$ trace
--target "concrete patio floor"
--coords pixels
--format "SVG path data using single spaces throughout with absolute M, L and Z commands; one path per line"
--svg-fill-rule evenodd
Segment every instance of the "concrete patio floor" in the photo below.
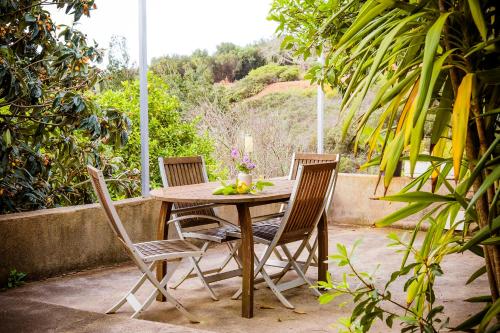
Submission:
M 229 298 L 240 285 L 240 278 L 235 278 L 212 285 L 220 300 L 216 302 L 211 300 L 197 279 L 191 279 L 172 292 L 188 310 L 201 319 L 200 324 L 190 324 L 171 304 L 156 302 L 136 320 L 128 319 L 132 310 L 127 305 L 114 315 L 103 315 L 104 311 L 126 292 L 139 276 L 139 271 L 129 264 L 117 266 L 95 269 L 27 284 L 19 288 L 0 293 L 0 332 L 193 332 L 199 331 L 228 332 L 335 332 L 331 325 L 336 323 L 339 318 L 348 316 L 352 309 L 352 302 L 339 306 L 350 299 L 342 296 L 328 305 L 319 305 L 317 300 L 305 286 L 285 292 L 286 297 L 297 307 L 295 311 L 284 308 L 269 290 L 262 285 L 255 292 L 255 316 L 251 320 L 240 317 L 241 301 Z M 480 258 L 471 253 L 450 255 L 442 265 L 445 275 L 436 281 L 436 293 L 437 303 L 443 304 L 452 325 L 460 322 L 480 309 L 481 305 L 462 302 L 465 298 L 489 293 L 485 275 L 468 285 L 464 285 L 469 276 L 483 264 Z M 399 267 L 401 257 L 385 245 L 389 242 L 386 237 L 389 232 L 403 233 L 404 230 L 363 228 L 348 226 L 332 226 L 329 231 L 329 247 L 331 253 L 335 252 L 336 243 L 340 242 L 350 246 L 358 239 L 364 239 L 357 251 L 356 266 L 365 271 L 370 271 L 381 264 L 377 274 L 379 285 L 384 286 L 384 278 Z M 205 264 L 213 268 L 223 258 L 223 246 L 209 250 Z M 399 332 L 400 328 L 396 323 L 392 330 L 378 322 L 373 328 L 372 332 Z M 391 290 L 395 298 L 403 300 L 402 281 L 394 284 Z M 337 279 L 342 273 L 331 264 L 330 270 Z M 307 273 L 313 280 L 316 276 L 316 271 L 314 267 Z M 175 275 L 181 275 L 187 266 L 184 262 Z M 146 295 L 150 290 L 149 286 L 140 295 Z M 288 279 L 294 278 L 294 274 L 290 272 Z

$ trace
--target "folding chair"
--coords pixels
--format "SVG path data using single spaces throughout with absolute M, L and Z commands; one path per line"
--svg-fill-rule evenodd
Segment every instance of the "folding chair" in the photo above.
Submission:
M 288 206 L 282 218 L 276 218 L 253 225 L 254 242 L 268 245 L 261 259 L 255 254 L 255 277 L 261 274 L 264 280 L 283 305 L 293 310 L 294 306 L 283 296 L 282 291 L 290 289 L 289 283 L 276 284 L 273 280 L 274 276 L 270 275 L 266 270 L 265 265 L 274 250 L 279 247 L 285 255 L 291 268 L 297 273 L 302 282 L 312 286 L 304 271 L 308 267 L 296 262 L 300 255 L 305 248 L 326 207 L 330 204 L 333 192 L 337 162 L 304 165 L 298 166 L 297 180 L 294 186 Z M 300 241 L 299 245 L 294 254 L 288 249 L 287 244 Z M 239 298 L 242 292 L 241 288 L 233 295 L 233 299 Z M 286 273 L 289 269 L 288 264 L 278 275 Z M 317 289 L 312 288 L 313 294 L 321 295 Z M 256 284 L 262 281 L 255 279 Z
M 195 246 L 184 240 L 178 239 L 153 241 L 138 243 L 132 243 L 118 215 L 110 197 L 103 175 L 101 171 L 91 166 L 87 166 L 91 179 L 92 185 L 102 207 L 107 215 L 108 221 L 113 231 L 116 235 L 137 267 L 143 274 L 130 290 L 112 307 L 106 312 L 107 314 L 114 313 L 126 303 L 130 304 L 135 311 L 130 318 L 135 318 L 150 305 L 159 292 L 193 323 L 200 322 L 191 314 L 167 291 L 166 286 L 182 259 L 187 258 L 200 257 L 203 252 Z M 140 303 L 135 294 L 138 291 L 145 281 L 150 281 L 155 288 L 143 303 Z M 153 271 L 157 261 L 164 261 L 168 261 L 168 271 L 165 277 L 160 281 L 158 281 Z
M 203 271 L 200 267 L 201 257 L 196 259 L 190 258 L 191 268 L 179 281 L 170 287 L 175 289 L 188 278 L 198 277 L 213 300 L 219 300 L 211 287 L 211 283 L 241 275 L 241 262 L 237 254 L 240 243 L 239 238 L 228 236 L 228 232 L 239 232 L 239 227 L 227 221 L 216 216 L 214 209 L 217 205 L 198 205 L 191 203 L 175 203 L 173 209 L 173 218 L 168 222 L 174 224 L 181 239 L 187 238 L 200 240 L 204 242 L 201 249 L 205 254 L 211 243 L 219 244 L 224 243 L 228 248 L 228 253 L 220 266 L 214 269 Z M 187 185 L 208 182 L 204 160 L 201 156 L 189 157 L 159 158 L 160 171 L 164 187 Z M 238 268 L 231 271 L 221 272 L 233 258 Z
M 335 172 L 334 189 L 335 189 L 337 174 L 337 169 L 340 162 L 340 154 L 328 154 L 306 153 L 293 153 L 288 179 L 295 180 L 297 176 L 298 166 L 305 164 L 313 164 L 329 162 L 336 162 L 337 164 Z M 309 254 L 304 262 L 298 262 L 305 265 L 305 272 L 309 266 L 317 266 L 318 260 L 316 255 L 317 245 L 318 245 L 316 237 L 312 236 L 313 240 L 312 245 L 308 242 L 305 249 Z M 287 266 L 290 267 L 290 263 L 288 263 L 281 253 L 276 248 L 274 254 L 278 260 L 269 260 L 267 265 L 279 267 L 283 268 Z M 277 217 L 281 215 L 287 205 L 282 205 L 281 210 L 281 214 L 280 213 L 269 216 L 260 217 L 254 220 L 256 222 L 268 219 L 271 217 Z M 303 281 L 299 281 L 302 285 Z M 326 207 L 327 210 L 329 207 Z M 279 279 L 275 282 L 279 281 Z

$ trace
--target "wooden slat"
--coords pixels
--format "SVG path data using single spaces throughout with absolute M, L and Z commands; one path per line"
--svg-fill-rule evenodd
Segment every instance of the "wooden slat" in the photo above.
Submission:
M 294 159 L 292 165 L 292 169 L 290 170 L 290 174 L 289 179 L 296 179 L 298 167 L 303 164 L 312 164 L 328 162 L 334 162 L 338 160 L 338 154 L 328 154 L 306 153 L 294 153 Z
M 192 157 L 183 157 L 163 158 L 163 166 L 165 169 L 165 173 L 169 187 L 176 187 L 197 184 L 206 182 L 204 170 L 203 158 L 200 156 L 196 156 Z M 213 221 L 200 218 L 188 219 L 180 223 L 184 227 L 200 226 L 209 223 L 213 223 Z M 177 213 L 177 217 L 188 214 L 197 214 L 201 215 L 216 216 L 213 208 L 201 207 L 198 210 L 180 213 L 182 212 Z M 196 206 L 196 204 L 192 202 L 176 202 L 174 207 L 177 209 Z
M 290 201 L 290 210 L 287 216 L 284 229 L 279 241 L 281 244 L 302 238 L 304 237 L 300 235 L 307 235 L 312 232 L 318 219 L 323 212 L 323 204 L 329 192 L 330 180 L 338 163 L 334 162 L 328 163 L 304 164 L 301 175 L 295 190 L 295 195 Z

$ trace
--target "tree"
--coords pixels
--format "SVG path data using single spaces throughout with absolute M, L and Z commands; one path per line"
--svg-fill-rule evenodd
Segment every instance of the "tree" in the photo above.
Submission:
M 126 81 L 130 81 L 137 77 L 139 71 L 135 68 L 130 68 L 129 63 L 130 57 L 128 53 L 127 39 L 123 36 L 113 35 L 110 40 L 108 52 L 108 63 L 107 68 L 102 85 L 102 89 L 121 89 L 122 82 Z
M 102 59 L 101 51 L 86 42 L 86 36 L 71 26 L 57 26 L 46 7 L 51 5 L 72 15 L 76 23 L 84 15 L 88 16 L 96 7 L 93 0 L 79 0 L 11 1 L 0 1 L 0 213 L 46 208 L 64 204 L 90 202 L 90 188 L 83 183 L 87 179 L 85 165 L 89 163 L 104 168 L 108 176 L 113 174 L 112 160 L 103 156 L 105 142 L 119 146 L 126 142 L 129 123 L 126 117 L 112 110 L 101 109 L 90 100 L 88 92 L 100 78 L 99 70 L 93 65 Z
M 433 291 L 434 280 L 441 274 L 440 262 L 447 254 L 469 250 L 485 258 L 485 266 L 473 275 L 469 281 L 486 272 L 490 285 L 491 295 L 471 299 L 485 302 L 484 310 L 456 328 L 460 330 L 475 328 L 481 332 L 498 330 L 498 325 L 491 322 L 500 312 L 500 257 L 499 238 L 500 222 L 498 202 L 500 169 L 499 156 L 498 118 L 500 102 L 499 85 L 500 58 L 499 27 L 497 12 L 498 3 L 490 0 L 435 0 L 418 2 L 396 1 L 311 1 L 302 3 L 286 0 L 274 0 L 270 18 L 279 22 L 284 37 L 283 46 L 294 50 L 305 57 L 324 51 L 326 55 L 325 70 L 316 65 L 308 75 L 314 81 L 339 87 L 345 92 L 341 107 L 347 118 L 343 133 L 354 125 L 358 134 L 356 145 L 367 145 L 369 160 L 365 166 L 378 165 L 385 188 L 389 187 L 399 161 L 409 159 L 412 173 L 418 160 L 431 162 L 429 169 L 398 194 L 378 199 L 407 202 L 408 206 L 377 222 L 377 226 L 385 226 L 427 208 L 424 219 L 419 223 L 408 243 L 391 235 L 394 244 L 403 247 L 405 251 L 400 270 L 387 279 L 390 285 L 394 279 L 406 277 L 407 304 L 397 304 L 406 311 L 402 319 L 407 331 L 435 332 L 440 326 L 438 314 L 444 309 L 437 304 Z M 351 330 L 367 331 L 376 318 L 385 319 L 391 324 L 396 314 L 384 309 L 383 303 L 394 302 L 386 288 L 379 290 L 366 278 L 359 290 L 347 290 L 340 284 L 328 284 L 338 292 L 351 294 L 358 305 L 346 325 Z M 361 133 L 376 110 L 383 110 L 368 140 L 361 140 Z M 360 110 L 360 106 L 369 89 L 374 89 L 380 85 L 374 100 L 368 110 Z M 422 222 L 430 225 L 423 244 L 419 247 L 413 243 Z M 343 249 L 336 257 L 343 266 L 351 262 Z M 460 210 L 465 212 L 464 221 L 455 221 Z M 453 231 L 463 222 L 465 231 L 461 234 Z M 424 191 L 422 187 L 429 180 L 432 191 Z M 453 221 L 448 231 L 446 222 Z
M 203 155 L 209 171 L 213 169 L 215 163 L 211 156 L 213 149 L 213 144 L 208 135 L 199 135 L 196 126 L 196 122 L 183 121 L 179 111 L 180 103 L 178 98 L 169 94 L 169 86 L 157 75 L 150 72 L 148 76 L 149 116 L 149 137 L 151 181 L 152 188 L 162 185 L 158 163 L 158 157 L 188 156 Z M 140 129 L 139 124 L 140 116 L 139 101 L 140 93 L 138 80 L 128 82 L 123 82 L 123 90 L 108 90 L 96 96 L 97 102 L 102 107 L 111 108 L 124 113 L 131 119 L 132 127 L 128 143 L 114 154 L 126 160 L 128 169 L 140 169 Z
M 128 68 L 130 58 L 128 52 L 127 39 L 123 36 L 113 35 L 110 40 L 108 54 L 108 70 L 113 71 L 120 70 Z

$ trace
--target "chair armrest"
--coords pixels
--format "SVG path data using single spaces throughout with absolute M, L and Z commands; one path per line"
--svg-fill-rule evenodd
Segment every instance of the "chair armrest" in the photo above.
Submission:
M 273 218 L 279 217 L 283 217 L 285 213 L 286 212 L 281 212 L 277 213 L 271 214 L 266 215 L 258 216 L 254 218 L 252 218 L 252 222 L 257 222 L 267 220 Z
M 239 229 L 240 228 L 236 225 L 226 220 L 222 219 L 218 217 L 207 215 L 196 215 L 192 214 L 194 215 L 186 215 L 172 219 L 166 222 L 167 225 L 173 223 L 185 220 L 197 218 L 202 218 L 215 221 L 225 225 L 228 225 L 235 228 Z
M 225 204 L 202 204 L 200 205 L 192 206 L 174 209 L 172 210 L 172 214 L 185 213 L 199 210 L 208 208 L 212 208 L 220 206 L 222 206 Z

